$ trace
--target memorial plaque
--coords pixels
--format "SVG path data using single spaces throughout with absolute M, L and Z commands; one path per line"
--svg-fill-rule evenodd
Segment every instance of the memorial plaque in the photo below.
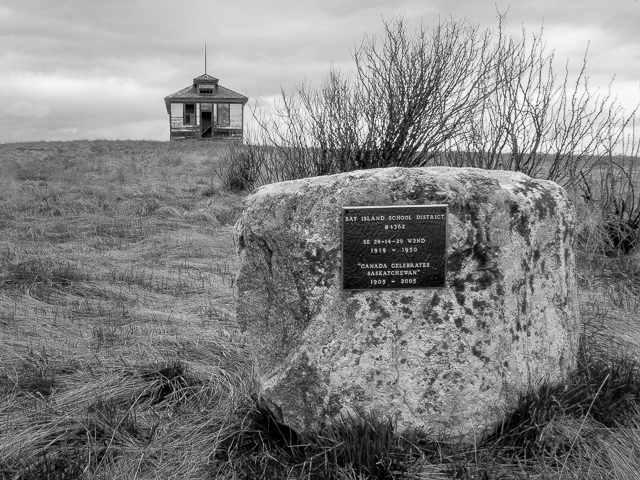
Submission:
M 343 231 L 342 256 L 343 290 L 415 289 L 438 288 L 445 287 L 446 271 L 447 226 L 447 205 L 402 205 L 398 206 L 343 207 Z

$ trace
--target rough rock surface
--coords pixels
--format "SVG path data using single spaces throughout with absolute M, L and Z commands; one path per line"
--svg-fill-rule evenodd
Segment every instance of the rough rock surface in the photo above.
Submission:
M 457 436 L 478 435 L 501 420 L 521 392 L 544 381 L 559 381 L 574 365 L 579 329 L 579 321 L 572 244 L 574 210 L 564 190 L 553 182 L 534 180 L 522 173 L 433 167 L 376 169 L 279 183 L 261 187 L 245 199 L 243 216 L 234 227 L 240 263 L 237 279 L 237 315 L 249 343 L 261 383 L 261 396 L 281 421 L 300 432 L 312 431 L 339 415 L 370 411 L 397 418 L 400 428 L 420 427 Z M 449 204 L 446 289 L 378 291 L 342 291 L 341 286 L 341 215 L 343 206 Z

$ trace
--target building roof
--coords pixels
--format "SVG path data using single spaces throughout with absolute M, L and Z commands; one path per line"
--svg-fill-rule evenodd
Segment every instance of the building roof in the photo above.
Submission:
M 248 97 L 242 95 L 218 84 L 218 79 L 209 75 L 205 74 L 193 79 L 193 84 L 165 97 L 164 99 L 167 111 L 170 114 L 170 103 L 173 101 L 199 101 L 204 102 L 208 101 L 212 102 L 247 103 Z M 216 85 L 214 93 L 202 94 L 198 92 L 197 84 L 212 84 Z
M 218 80 L 218 79 L 205 73 L 205 74 L 199 76 L 195 78 L 194 79 L 194 86 L 195 84 L 204 83 L 212 83 L 217 84 Z

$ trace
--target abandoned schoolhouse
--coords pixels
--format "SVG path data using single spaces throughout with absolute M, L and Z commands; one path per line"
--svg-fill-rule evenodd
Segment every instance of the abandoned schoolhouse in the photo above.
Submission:
M 218 84 L 218 79 L 205 73 L 193 79 L 193 84 L 164 98 L 170 121 L 170 140 L 183 139 L 242 139 L 243 133 L 243 110 L 248 98 Z

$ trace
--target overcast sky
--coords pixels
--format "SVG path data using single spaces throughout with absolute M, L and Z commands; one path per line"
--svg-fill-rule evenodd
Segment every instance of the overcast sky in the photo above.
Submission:
M 543 25 L 548 48 L 556 51 L 556 70 L 561 72 L 566 58 L 577 68 L 589 43 L 588 70 L 592 86 L 605 88 L 615 74 L 614 91 L 628 110 L 640 103 L 640 0 L 321 0 L 237 0 L 233 1 L 201 0 L 177 1 L 151 0 L 0 0 L 0 142 L 81 139 L 134 139 L 169 140 L 169 122 L 163 98 L 189 85 L 194 77 L 204 73 L 203 48 L 206 40 L 208 53 L 207 73 L 219 78 L 221 85 L 266 104 L 283 88 L 290 92 L 294 83 L 305 79 L 320 84 L 332 64 L 348 71 L 352 65 L 351 54 L 365 35 L 381 34 L 384 21 L 402 14 L 411 28 L 435 26 L 440 18 L 466 19 L 483 27 L 496 27 L 496 10 L 507 12 L 508 28 L 517 33 L 523 26 L 532 33 Z

